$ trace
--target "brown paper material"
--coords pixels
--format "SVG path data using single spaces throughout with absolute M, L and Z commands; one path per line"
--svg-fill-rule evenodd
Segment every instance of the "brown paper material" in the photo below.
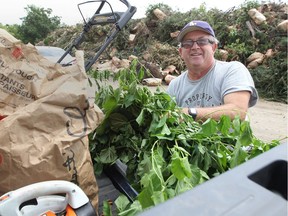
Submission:
M 77 52 L 77 64 L 62 68 L 60 64 L 55 64 L 40 56 L 34 46 L 23 44 L 1 29 L 0 34 L 0 116 L 8 116 L 0 121 L 0 195 L 7 192 L 32 183 L 50 180 L 65 180 L 73 182 L 79 185 L 91 200 L 93 205 L 97 208 L 98 198 L 98 188 L 94 174 L 88 143 L 88 134 L 94 130 L 103 120 L 103 113 L 94 103 L 94 97 L 89 95 L 88 79 L 84 67 L 83 52 Z

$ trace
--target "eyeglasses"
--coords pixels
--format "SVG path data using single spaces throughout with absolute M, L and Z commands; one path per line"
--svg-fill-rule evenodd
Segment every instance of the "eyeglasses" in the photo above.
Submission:
M 206 45 L 210 43 L 211 44 L 212 44 L 215 42 L 207 38 L 203 38 L 201 39 L 195 40 L 195 41 L 191 40 L 188 40 L 181 43 L 181 47 L 185 48 L 186 49 L 191 49 L 196 41 L 196 44 L 197 42 L 197 45 L 201 47 Z

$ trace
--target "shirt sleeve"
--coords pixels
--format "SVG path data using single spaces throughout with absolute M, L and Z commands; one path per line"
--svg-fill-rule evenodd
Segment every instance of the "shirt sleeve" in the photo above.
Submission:
M 231 63 L 227 69 L 228 69 L 226 74 L 225 77 L 222 89 L 222 99 L 227 94 L 239 91 L 248 91 L 252 94 L 251 95 L 249 102 L 249 107 L 250 107 L 254 106 L 257 102 L 258 98 L 258 93 L 255 87 L 253 79 L 249 71 L 241 62 L 238 62 L 234 61 L 236 62 L 231 62 Z

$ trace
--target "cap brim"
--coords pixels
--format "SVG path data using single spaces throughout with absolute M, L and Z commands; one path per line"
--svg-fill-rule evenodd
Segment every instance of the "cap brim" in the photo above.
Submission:
M 177 37 L 178 42 L 181 42 L 183 38 L 188 32 L 192 32 L 193 31 L 198 30 L 208 33 L 210 36 L 211 34 L 212 33 L 203 28 L 196 26 L 190 26 L 181 31 Z

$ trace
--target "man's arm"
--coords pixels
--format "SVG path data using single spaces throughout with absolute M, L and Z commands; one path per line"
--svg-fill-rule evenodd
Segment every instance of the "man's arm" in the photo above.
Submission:
M 249 91 L 237 91 L 239 92 L 235 92 L 227 94 L 224 98 L 224 104 L 220 106 L 214 107 L 204 107 L 196 108 L 197 114 L 196 120 L 199 121 L 204 121 L 209 118 L 212 118 L 216 120 L 219 120 L 222 115 L 226 115 L 230 116 L 231 119 L 233 119 L 238 115 L 243 121 L 245 118 L 248 110 L 248 106 L 251 94 Z M 188 115 L 188 108 L 183 108 L 183 112 Z

